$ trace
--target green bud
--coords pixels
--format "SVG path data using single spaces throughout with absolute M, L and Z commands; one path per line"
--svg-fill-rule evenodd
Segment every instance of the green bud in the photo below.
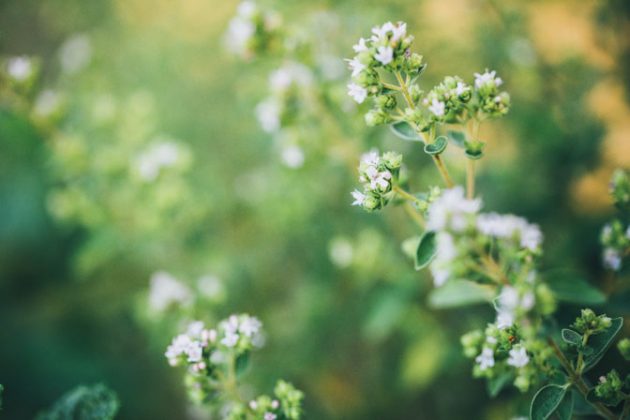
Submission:
M 383 154 L 382 158 L 382 162 L 383 162 L 387 169 L 392 170 L 399 169 L 401 166 L 403 157 L 402 154 L 390 151 Z
M 557 304 L 556 299 L 553 293 L 547 284 L 541 282 L 536 288 L 536 301 L 540 311 L 542 314 L 547 315 L 551 314 L 556 311 Z
M 582 334 L 595 334 L 611 327 L 612 325 L 612 319 L 604 315 L 596 315 L 594 311 L 588 308 L 581 311 L 581 316 L 577 318 L 572 326 L 575 330 Z
M 363 202 L 363 208 L 368 211 L 373 211 L 381 208 L 381 203 L 379 199 L 371 195 L 368 195 Z
M 527 375 L 521 375 L 517 376 L 514 382 L 514 386 L 520 390 L 522 392 L 527 392 L 531 384 L 530 379 Z
M 424 92 L 422 91 L 418 85 L 414 84 L 412 84 L 408 89 L 410 95 L 413 102 L 416 103 L 419 101 Z
M 609 406 L 616 406 L 624 399 L 624 395 L 622 392 L 622 388 L 623 384 L 618 374 L 614 369 L 605 376 L 600 377 L 599 384 L 594 389 L 594 395 L 596 400 L 600 401 Z
M 613 174 L 610 184 L 610 193 L 616 206 L 623 210 L 630 208 L 630 176 L 628 172 L 618 168 Z
M 387 113 L 380 109 L 371 109 L 365 116 L 365 121 L 367 125 L 371 127 L 373 126 L 385 124 L 389 122 L 391 118 Z
M 390 109 L 395 108 L 397 103 L 396 98 L 392 95 L 380 95 L 375 98 L 375 106 L 380 109 Z
M 629 338 L 625 338 L 621 340 L 620 340 L 617 345 L 618 349 L 621 354 L 626 360 L 630 361 L 630 340 Z

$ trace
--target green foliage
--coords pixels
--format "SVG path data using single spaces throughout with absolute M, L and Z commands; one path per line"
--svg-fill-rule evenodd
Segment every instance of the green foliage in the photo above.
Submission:
M 585 371 L 589 370 L 599 362 L 613 342 L 615 338 L 620 331 L 623 325 L 623 318 L 619 317 L 611 320 L 611 325 L 606 329 L 590 337 L 588 341 L 588 346 L 593 349 L 593 353 L 589 355 L 585 358 Z
M 606 302 L 606 297 L 602 292 L 582 278 L 576 276 L 570 273 L 557 272 L 552 274 L 547 275 L 548 280 L 548 284 L 554 295 L 560 301 L 576 304 L 594 305 Z
M 117 395 L 103 384 L 98 384 L 87 386 L 81 385 L 65 394 L 48 410 L 38 415 L 38 420 L 109 420 L 114 418 L 119 408 L 119 403 Z
M 435 232 L 427 231 L 421 237 L 415 252 L 415 269 L 420 270 L 424 268 L 432 261 L 435 256 L 436 252 L 435 236 Z
M 530 407 L 530 420 L 545 420 L 549 418 L 558 411 L 561 404 L 567 392 L 569 385 L 562 385 L 550 384 L 543 387 L 535 394 Z M 563 407 L 561 412 L 566 413 L 566 408 Z
M 422 142 L 422 139 L 412 127 L 409 123 L 402 121 L 391 124 L 390 127 L 391 131 L 399 138 L 404 140 L 417 141 Z
M 453 308 L 483 303 L 487 303 L 491 301 L 494 295 L 491 288 L 466 280 L 455 280 L 449 282 L 442 287 L 432 290 L 429 295 L 428 300 L 429 305 L 434 308 Z
M 435 139 L 433 143 L 424 145 L 424 150 L 426 154 L 433 155 L 438 155 L 442 153 L 446 148 L 448 144 L 448 139 L 444 136 L 440 136 Z

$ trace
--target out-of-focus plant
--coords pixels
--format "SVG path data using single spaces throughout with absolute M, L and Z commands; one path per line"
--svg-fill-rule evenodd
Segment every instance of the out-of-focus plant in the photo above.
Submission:
M 630 224 L 628 218 L 630 214 L 630 177 L 627 171 L 619 169 L 613 174 L 610 184 L 610 191 L 613 201 L 619 211 L 620 216 L 604 226 L 601 233 L 601 241 L 604 247 L 603 256 L 603 263 L 606 268 L 613 271 L 618 271 L 622 269 L 623 262 L 624 258 L 630 256 Z
M 75 388 L 65 394 L 48 410 L 36 416 L 38 420 L 64 420 L 68 419 L 85 420 L 110 420 L 115 418 L 120 406 L 117 395 L 103 384 L 95 384 L 97 385 L 86 386 L 82 385 Z
M 372 30 L 373 35 L 368 39 L 361 38 L 354 49 L 357 54 L 350 62 L 353 81 L 348 87 L 350 95 L 360 104 L 371 96 L 375 107 L 365 115 L 367 125 L 389 124 L 400 138 L 424 143 L 424 152 L 432 156 L 447 188 L 440 193 L 415 194 L 406 190 L 399 176 L 402 156 L 390 152 L 380 156 L 375 152 L 364 155 L 359 166 L 359 178 L 364 188 L 353 192 L 355 203 L 370 211 L 382 208 L 389 203 L 409 202 L 417 208 L 417 223 L 427 231 L 418 239 L 414 254 L 417 270 L 430 265 L 438 295 L 448 295 L 451 301 L 459 299 L 463 305 L 478 299 L 492 302 L 497 312 L 496 320 L 483 330 L 476 330 L 461 337 L 465 354 L 475 360 L 474 375 L 488 379 L 490 393 L 495 396 L 505 385 L 512 383 L 523 392 L 544 383 L 531 402 L 530 419 L 545 419 L 554 414 L 562 418 L 572 418 L 574 402 L 573 390 L 578 391 L 583 401 L 590 403 L 595 413 L 609 419 L 625 418 L 630 408 L 629 377 L 623 382 L 613 369 L 595 386 L 589 386 L 583 374 L 599 362 L 621 329 L 624 318 L 610 318 L 585 308 L 569 329 L 562 329 L 561 334 L 565 349 L 561 349 L 555 341 L 556 330 L 550 325 L 550 315 L 556 311 L 556 301 L 551 290 L 538 276 L 542 237 L 541 229 L 516 216 L 480 212 L 481 200 L 474 197 L 474 160 L 482 157 L 484 143 L 478 139 L 478 125 L 485 119 L 506 115 L 509 107 L 509 94 L 498 90 L 503 81 L 493 72 L 476 73 L 474 83 L 471 87 L 458 77 L 448 77 L 425 95 L 415 82 L 424 68 L 420 56 L 411 51 L 412 37 L 406 35 L 406 24 L 389 22 Z M 440 157 L 450 140 L 463 147 L 468 159 L 466 189 L 456 187 Z M 624 228 L 607 226 L 602 235 L 607 254 L 617 252 L 616 258 L 605 255 L 605 262 L 609 267 L 618 269 L 627 246 Z M 625 208 L 628 196 L 626 173 L 617 172 L 613 181 L 612 193 L 618 207 Z M 446 131 L 447 126 L 461 126 L 464 131 Z M 407 105 L 404 110 L 396 106 L 401 97 Z M 623 400 L 624 404 L 621 414 L 614 410 Z M 621 230 L 623 241 L 614 233 Z
M 207 329 L 202 321 L 196 321 L 190 324 L 185 333 L 175 337 L 165 354 L 171 366 L 183 365 L 187 367 L 185 381 L 190 399 L 198 404 L 208 405 L 211 410 L 222 418 L 235 420 L 248 419 L 262 419 L 266 420 L 285 419 L 295 420 L 301 418 L 303 393 L 281 379 L 276 384 L 273 397 L 262 395 L 246 401 L 239 390 L 239 381 L 249 364 L 251 352 L 263 345 L 264 339 L 261 322 L 256 318 L 245 314 L 233 315 L 219 323 L 216 328 Z

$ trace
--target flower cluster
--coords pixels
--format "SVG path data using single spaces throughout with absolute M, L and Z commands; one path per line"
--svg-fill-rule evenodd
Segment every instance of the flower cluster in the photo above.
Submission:
M 630 255 L 630 223 L 627 223 L 630 212 L 630 178 L 627 172 L 622 170 L 616 170 L 613 175 L 610 184 L 610 193 L 613 199 L 615 205 L 620 211 L 620 218 L 614 220 L 604 226 L 600 235 L 600 240 L 604 248 L 602 256 L 603 264 L 606 269 L 617 271 L 621 270 L 624 258 Z
M 476 73 L 473 85 L 468 84 L 458 76 L 448 76 L 439 84 L 425 94 L 420 88 L 417 79 L 426 67 L 421 56 L 410 51 L 413 37 L 407 34 L 405 23 L 400 22 L 395 24 L 388 22 L 382 26 L 373 28 L 371 37 L 367 39 L 361 38 L 354 48 L 355 56 L 347 61 L 352 75 L 352 81 L 348 86 L 348 93 L 359 105 L 369 98 L 373 98 L 373 108 L 365 114 L 366 123 L 370 126 L 404 122 L 409 124 L 419 137 L 432 144 L 432 138 L 426 139 L 422 133 L 429 132 L 438 124 L 451 123 L 464 123 L 471 119 L 479 121 L 504 115 L 508 112 L 510 103 L 509 94 L 498 89 L 503 83 L 494 71 L 487 71 L 482 74 Z M 479 145 L 474 152 L 479 153 Z M 400 102 L 405 104 L 401 109 Z
M 187 306 L 192 302 L 193 298 L 192 291 L 184 284 L 179 281 L 169 273 L 162 271 L 158 271 L 151 276 L 149 294 L 148 299 L 150 308 L 155 312 L 163 312 L 173 305 L 180 305 Z
M 372 150 L 362 156 L 359 167 L 359 180 L 363 185 L 362 191 L 358 190 L 353 191 L 352 195 L 354 199 L 353 205 L 361 206 L 366 210 L 371 211 L 383 208 L 390 201 L 392 189 L 397 182 L 402 162 L 402 155 L 392 152 L 388 152 L 381 155 L 376 151 Z
M 157 179 L 161 172 L 170 168 L 186 168 L 190 161 L 190 153 L 182 144 L 169 140 L 159 140 L 140 153 L 133 163 L 135 169 L 142 180 L 146 182 L 153 182 Z
M 225 41 L 227 49 L 234 54 L 247 59 L 272 48 L 277 39 L 281 24 L 281 20 L 277 14 L 269 12 L 263 12 L 253 1 L 243 1 L 238 6 L 236 16 L 230 21 L 227 32 L 225 36 Z
M 301 417 L 303 393 L 287 382 L 279 380 L 275 386 L 273 398 L 265 395 L 247 401 L 240 394 L 237 381 L 239 375 L 247 366 L 251 350 L 261 347 L 263 343 L 262 323 L 256 318 L 245 314 L 231 316 L 222 321 L 214 328 L 207 329 L 202 321 L 191 322 L 184 334 L 177 335 L 167 349 L 165 355 L 171 366 L 187 366 L 185 382 L 191 399 L 198 403 L 216 403 L 216 407 L 222 418 L 236 420 L 273 419 L 287 419 L 296 420 Z

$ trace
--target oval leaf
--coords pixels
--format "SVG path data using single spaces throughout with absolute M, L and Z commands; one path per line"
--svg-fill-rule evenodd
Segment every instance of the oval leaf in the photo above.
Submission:
M 535 394 L 530 407 L 530 420 L 546 420 L 556 411 L 566 394 L 568 385 L 563 386 L 555 384 L 550 384 L 543 387 Z
M 466 280 L 451 280 L 442 286 L 431 291 L 428 297 L 429 305 L 434 308 L 451 308 L 490 302 L 494 295 L 493 290 L 487 286 L 482 285 Z
M 591 336 L 588 341 L 588 346 L 593 349 L 593 352 L 585 358 L 585 366 L 584 371 L 588 370 L 597 364 L 612 343 L 614 339 L 621 329 L 623 322 L 623 318 L 620 317 L 612 319 L 612 326 L 606 330 L 598 334 Z
M 420 137 L 409 123 L 402 121 L 390 125 L 391 131 L 398 137 L 404 140 L 413 141 L 417 141 L 422 142 L 422 138 Z
M 558 407 L 555 412 L 556 416 L 561 420 L 571 420 L 573 412 L 574 401 L 572 392 L 567 392 L 565 396 Z
M 575 346 L 580 347 L 582 346 L 582 336 L 578 333 L 572 330 L 568 329 L 562 329 L 561 334 L 563 340 L 567 343 Z
M 466 139 L 465 133 L 464 133 L 460 131 L 448 131 L 447 134 L 448 139 L 454 144 L 458 147 L 463 148 L 465 147 L 465 143 Z
M 572 303 L 588 305 L 595 305 L 604 303 L 607 297 L 599 290 L 577 275 L 569 272 L 555 271 L 543 276 L 548 280 L 548 284 L 557 299 L 561 301 Z
M 434 257 L 436 253 L 435 232 L 431 231 L 427 231 L 422 236 L 416 250 L 415 267 L 416 270 L 419 270 L 425 267 L 431 262 Z
M 504 372 L 492 378 L 489 378 L 487 382 L 487 389 L 489 394 L 492 398 L 496 397 L 505 386 L 513 382 L 514 376 L 513 372 Z
M 426 144 L 424 148 L 425 153 L 432 155 L 436 155 L 442 153 L 445 149 L 448 143 L 447 138 L 443 136 L 438 136 L 432 144 Z

